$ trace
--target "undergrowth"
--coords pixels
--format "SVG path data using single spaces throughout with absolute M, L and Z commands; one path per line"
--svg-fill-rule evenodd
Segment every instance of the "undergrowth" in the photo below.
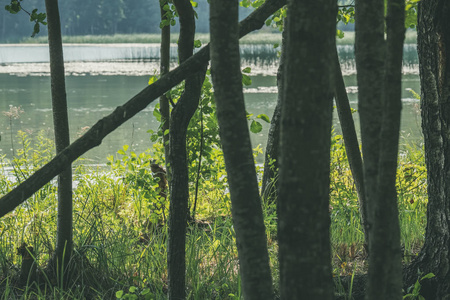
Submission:
M 0 219 L 0 299 L 165 299 L 167 295 L 167 222 L 168 204 L 166 199 L 160 196 L 158 181 L 151 173 L 150 162 L 155 160 L 162 165 L 162 145 L 156 142 L 154 147 L 143 153 L 134 153 L 125 146 L 115 157 L 110 156 L 108 167 L 87 167 L 81 160 L 74 164 L 74 258 L 79 270 L 72 286 L 65 290 L 58 282 L 45 276 L 45 267 L 54 250 L 57 208 L 55 181 L 49 183 L 13 212 Z M 199 158 L 204 160 L 199 174 L 200 180 L 196 180 L 198 164 L 190 166 L 191 178 L 191 213 L 193 209 L 195 182 L 198 182 L 198 202 L 195 215 L 197 221 L 188 227 L 186 250 L 187 299 L 241 299 L 237 252 L 230 211 L 230 201 L 222 152 L 218 147 L 212 147 Z M 331 155 L 330 210 L 334 276 L 366 272 L 366 262 L 356 192 L 352 179 L 341 136 L 334 134 Z M 412 259 L 422 244 L 426 219 L 426 174 L 422 149 L 410 146 L 400 154 L 397 181 L 402 243 L 405 263 Z M 53 143 L 41 133 L 32 138 L 26 132 L 19 132 L 20 146 L 16 148 L 16 156 L 10 161 L 0 155 L 0 192 L 2 196 L 38 169 L 53 156 Z M 274 282 L 278 282 L 278 272 L 276 222 L 275 204 L 263 201 L 263 207 Z M 21 258 L 16 251 L 24 242 L 33 247 L 37 264 L 37 282 L 30 285 L 19 285 Z M 192 150 L 193 161 L 198 161 L 199 156 L 193 143 Z M 208 108 L 208 102 L 203 102 L 204 108 Z

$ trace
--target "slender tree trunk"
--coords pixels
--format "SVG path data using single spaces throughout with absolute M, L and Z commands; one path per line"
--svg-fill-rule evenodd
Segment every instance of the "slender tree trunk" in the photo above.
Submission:
M 369 272 L 368 285 L 366 299 L 402 299 L 402 276 L 400 238 L 396 188 L 396 177 L 401 108 L 401 77 L 404 31 L 404 0 L 392 0 L 388 1 L 386 21 L 387 29 L 387 41 L 384 40 L 384 0 L 370 2 L 364 1 L 356 1 L 356 52 L 357 74 L 359 93 L 359 105 L 361 117 L 361 132 L 363 145 L 364 165 L 364 174 L 366 193 L 369 230 Z
M 47 14 L 48 26 L 48 35 L 50 55 L 51 83 L 52 102 L 53 112 L 53 119 L 55 131 L 55 136 L 56 152 L 59 153 L 65 148 L 70 145 L 69 129 L 65 82 L 64 64 L 62 44 L 60 18 L 57 0 L 45 0 Z M 57 229 L 56 254 L 58 270 L 62 270 L 62 266 L 67 267 L 71 255 L 73 246 L 72 235 L 72 172 L 70 164 L 65 170 L 61 172 L 58 178 L 58 206 Z
M 450 160 L 450 108 L 448 100 L 450 96 L 450 18 L 450 2 L 443 0 L 428 0 L 419 2 L 418 17 L 418 47 L 421 88 L 421 110 L 425 147 L 425 156 L 428 178 L 428 195 L 427 224 L 425 236 L 425 242 L 419 255 L 405 271 L 405 285 L 408 286 L 415 283 L 418 278 L 418 269 L 424 274 L 434 273 L 436 277 L 422 281 L 422 288 L 421 292 L 425 299 L 446 299 L 450 298 L 450 204 Z
M 361 217 L 361 223 L 364 234 L 364 246 L 368 251 L 368 230 L 369 232 L 367 217 L 367 205 L 365 195 L 364 183 L 363 166 L 358 140 L 350 106 L 341 69 L 338 54 L 336 49 L 334 57 L 335 65 L 335 97 L 338 115 L 341 127 L 345 145 L 346 153 L 357 191 L 359 202 L 359 209 Z
M 355 31 L 356 31 L 355 42 L 355 57 L 357 70 L 358 90 L 358 108 L 360 116 L 362 148 L 364 160 L 364 176 L 365 196 L 368 204 L 376 193 L 376 187 L 378 172 L 379 144 L 382 113 L 381 100 L 380 102 L 383 83 L 383 70 L 385 54 L 384 39 L 384 0 L 367 1 L 361 0 L 356 0 Z M 370 212 L 368 207 L 365 208 L 368 213 L 368 225 L 370 228 Z
M 168 161 L 170 148 L 169 145 L 169 134 L 165 133 L 169 131 L 170 125 L 170 111 L 169 100 L 164 93 L 160 98 L 160 109 L 162 126 L 165 157 L 166 169 L 168 173 L 168 178 L 170 181 L 170 168 L 168 168 Z M 170 68 L 170 25 L 165 25 L 161 30 L 161 40 L 160 59 L 161 57 L 160 66 L 160 76 L 164 76 L 169 72 Z M 167 20 L 167 16 L 165 16 L 166 11 L 162 8 L 168 4 L 167 0 L 160 0 L 161 21 Z
M 276 201 L 278 185 L 279 153 L 280 122 L 281 114 L 281 106 L 283 94 L 283 72 L 285 61 L 286 31 L 283 29 L 282 38 L 282 48 L 279 67 L 277 74 L 277 83 L 278 93 L 277 102 L 271 121 L 268 137 L 265 155 L 264 170 L 262 182 L 261 195 L 262 198 L 270 203 Z M 286 26 L 285 22 L 284 26 Z
M 170 191 L 168 258 L 169 298 L 171 300 L 185 299 L 185 274 L 186 270 L 185 253 L 185 249 L 187 218 L 189 214 L 188 204 L 189 200 L 189 185 L 188 167 L 186 145 L 186 137 L 188 125 L 198 106 L 201 90 L 206 72 L 206 63 L 203 69 L 185 80 L 185 89 L 183 94 L 172 111 L 170 122 L 170 140 L 169 144 L 170 148 L 169 152 L 171 173 Z M 180 64 L 193 55 L 195 27 L 194 12 L 190 0 L 174 0 L 180 20 L 180 35 L 178 43 L 178 49 Z
M 288 0 L 286 65 L 284 71 L 284 96 L 282 106 L 280 148 L 280 161 L 278 217 L 279 254 L 280 268 L 280 287 L 281 299 L 333 299 L 333 284 L 331 272 L 331 262 L 329 200 L 330 151 L 331 141 L 332 111 L 334 84 L 333 76 L 334 70 L 333 58 L 335 45 L 335 19 L 337 10 L 336 1 L 331 0 L 303 1 Z
M 240 266 L 240 272 L 244 299 L 249 300 L 256 300 L 273 299 L 272 281 L 268 255 L 266 236 L 261 204 L 246 115 L 242 86 L 240 67 L 238 17 L 238 0 L 212 0 L 210 4 L 211 62 L 211 70 L 214 87 L 214 93 L 216 102 L 220 136 L 223 149 L 232 205 L 232 213 Z

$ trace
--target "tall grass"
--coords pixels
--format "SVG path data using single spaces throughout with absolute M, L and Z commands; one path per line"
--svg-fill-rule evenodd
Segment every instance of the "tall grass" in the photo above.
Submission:
M 143 43 L 147 44 L 152 43 L 160 44 L 160 34 L 116 34 L 114 35 L 96 35 L 74 36 L 63 36 L 63 43 L 76 43 L 74 44 L 87 43 L 89 44 L 94 43 L 102 44 L 113 43 Z M 255 32 L 247 35 L 240 40 L 240 44 L 281 44 L 281 33 L 265 32 Z M 344 32 L 344 36 L 341 40 L 338 37 L 336 41 L 338 45 L 353 45 L 354 43 L 355 32 Z M 48 42 L 46 36 L 40 36 L 35 38 L 24 38 L 20 43 L 32 43 L 45 44 Z M 406 31 L 405 44 L 415 44 L 417 40 L 417 35 L 416 31 Z M 204 44 L 209 43 L 209 34 L 196 34 L 196 38 Z M 178 40 L 178 33 L 173 33 L 171 36 L 171 43 L 176 43 Z
M 89 168 L 80 163 L 75 168 L 74 179 L 77 183 L 74 193 L 74 260 L 77 266 L 76 276 L 67 290 L 63 289 L 58 280 L 46 275 L 46 264 L 54 250 L 56 223 L 56 189 L 53 183 L 48 184 L 13 212 L 0 219 L 0 299 L 123 299 L 127 298 L 152 299 L 166 299 L 167 293 L 166 242 L 167 224 L 164 217 L 167 213 L 167 202 L 159 197 L 157 181 L 152 177 L 147 164 L 152 158 L 159 158 L 161 147 L 139 154 L 133 153 L 124 147 L 117 156 L 109 158 L 110 164 L 108 168 Z M 230 211 L 230 200 L 223 178 L 223 156 L 217 155 L 217 176 L 201 182 L 197 215 L 199 220 L 190 226 L 187 233 L 186 255 L 187 263 L 187 299 L 241 299 L 237 252 Z M 365 257 L 356 194 L 341 137 L 337 135 L 333 138 L 331 170 L 331 196 L 330 209 L 334 275 L 344 275 L 365 271 Z M 408 147 L 400 157 L 398 176 L 399 203 L 402 239 L 405 250 L 405 262 L 412 257 L 423 242 L 426 202 L 426 176 L 421 148 Z M 11 162 L 1 157 L 0 187 L 2 195 L 52 157 L 52 150 L 45 155 L 37 156 L 44 149 L 53 149 L 52 142 L 41 135 L 33 142 L 27 134 L 19 133 L 21 145 L 17 147 L 17 155 Z M 38 269 L 37 283 L 24 286 L 18 284 L 21 257 L 15 251 L 24 242 L 34 247 Z M 276 290 L 278 275 L 276 220 L 275 204 L 264 203 L 263 207 L 267 232 L 269 252 Z M 14 169 L 7 171 L 5 165 L 14 165 Z

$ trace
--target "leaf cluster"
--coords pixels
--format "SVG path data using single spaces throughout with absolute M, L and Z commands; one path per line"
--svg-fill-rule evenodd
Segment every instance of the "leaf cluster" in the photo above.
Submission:
M 47 22 L 45 21 L 46 17 L 46 13 L 38 13 L 38 9 L 33 9 L 31 13 L 24 9 L 21 4 L 22 0 L 11 0 L 10 4 L 5 6 L 5 10 L 6 10 L 12 14 L 16 14 L 20 12 L 18 11 L 23 11 L 28 14 L 30 18 L 30 22 L 34 22 L 35 23 L 33 29 L 33 31 L 31 37 L 33 37 L 40 32 L 40 25 L 47 25 Z

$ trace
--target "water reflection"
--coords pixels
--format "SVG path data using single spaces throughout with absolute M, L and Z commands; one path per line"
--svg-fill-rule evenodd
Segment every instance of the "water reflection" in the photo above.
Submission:
M 85 126 L 92 126 L 96 121 L 112 112 L 115 108 L 131 98 L 147 86 L 149 77 L 159 70 L 158 51 L 149 46 L 98 46 L 107 56 L 114 52 L 115 61 L 74 61 L 66 63 L 67 91 L 72 141 L 76 139 Z M 12 120 L 13 131 L 26 130 L 35 133 L 40 130 L 46 130 L 48 137 L 53 138 L 50 89 L 49 67 L 48 62 L 43 62 L 39 47 L 47 51 L 45 46 L 26 46 L 33 51 L 25 55 L 21 49 L 17 50 L 15 57 L 23 55 L 22 60 L 27 55 L 40 62 L 25 63 L 13 62 L 0 64 L 0 112 L 8 110 L 10 105 L 21 105 L 25 112 L 19 120 Z M 277 99 L 276 74 L 278 61 L 277 54 L 278 49 L 274 49 L 272 45 L 250 45 L 241 49 L 242 59 L 242 68 L 251 66 L 253 85 L 244 88 L 247 110 L 257 115 L 263 113 L 271 117 Z M 153 116 L 154 102 L 106 138 L 100 146 L 88 152 L 85 156 L 95 163 L 104 162 L 107 155 L 116 153 L 125 143 L 138 153 L 151 146 L 147 130 L 158 128 L 158 123 Z M 403 89 L 402 95 L 404 106 L 402 118 L 402 135 L 408 137 L 408 141 L 421 142 L 420 123 L 418 108 L 418 102 L 407 89 L 420 91 L 417 63 L 417 54 L 414 46 L 405 45 Z M 357 108 L 357 91 L 353 47 L 349 46 L 339 46 L 339 53 L 352 108 Z M 10 159 L 11 153 L 11 144 L 9 140 L 10 120 L 0 114 L 0 154 L 6 154 Z M 263 124 L 263 132 L 252 136 L 253 145 L 261 144 L 265 146 L 269 124 Z M 0 62 L 6 59 L 12 60 L 11 55 L 4 52 L 5 47 L 0 47 Z M 76 57 L 81 60 L 98 55 L 98 53 L 87 53 Z M 73 50 L 66 49 L 66 59 L 72 51 L 86 49 L 80 46 L 73 46 Z M 335 116 L 336 131 L 339 132 L 339 122 Z M 353 116 L 358 123 L 358 113 Z M 13 142 L 18 148 L 18 140 Z M 172 67 L 177 65 L 173 60 Z M 130 58 L 141 57 L 136 60 Z M 89 52 L 93 49 L 90 45 Z

